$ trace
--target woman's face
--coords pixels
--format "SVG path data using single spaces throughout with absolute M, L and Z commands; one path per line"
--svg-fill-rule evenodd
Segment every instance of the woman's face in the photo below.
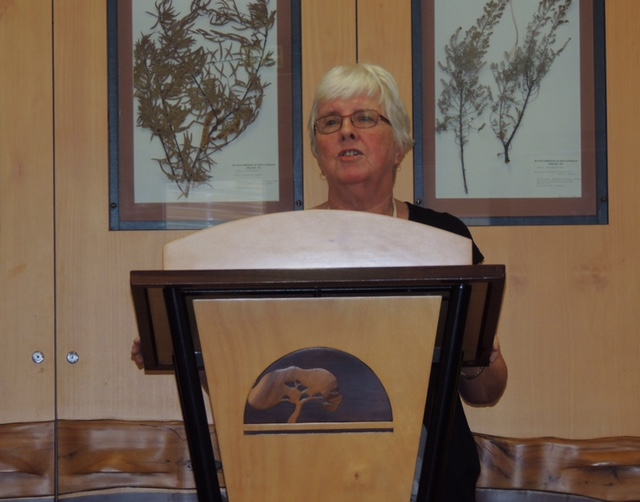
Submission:
M 329 187 L 363 183 L 371 185 L 382 185 L 392 191 L 396 169 L 404 157 L 404 152 L 396 143 L 391 125 L 380 119 L 374 127 L 366 129 L 355 128 L 348 117 L 344 117 L 339 131 L 328 134 L 316 133 L 316 157 L 321 170 L 326 177 Z M 385 111 L 377 99 L 367 96 L 360 96 L 355 98 L 330 100 L 319 105 L 317 117 L 332 115 L 346 116 L 360 110 L 374 110 L 385 116 Z

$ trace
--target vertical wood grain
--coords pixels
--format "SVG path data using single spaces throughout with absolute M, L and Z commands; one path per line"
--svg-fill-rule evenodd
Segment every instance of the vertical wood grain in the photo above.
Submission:
M 635 232 L 637 176 L 633 160 L 639 156 L 634 138 L 637 102 L 634 85 L 637 69 L 627 63 L 637 57 L 638 41 L 633 28 L 640 6 L 631 0 L 608 3 L 609 167 L 611 222 L 607 226 L 545 227 L 475 227 L 473 232 L 489 263 L 506 263 L 509 284 L 499 331 L 512 374 L 506 395 L 494 409 L 469 409 L 471 424 L 478 431 L 501 435 L 551 434 L 565 436 L 636 434 L 638 425 L 631 419 L 640 409 L 636 389 L 638 352 L 637 329 L 638 266 L 634 256 L 639 241 Z M 57 161 L 58 196 L 59 288 L 61 356 L 80 347 L 81 362 L 74 368 L 62 363 L 61 378 L 73 381 L 77 374 L 87 388 L 71 387 L 73 395 L 62 392 L 63 403 L 74 403 L 76 418 L 104 415 L 137 418 L 179 418 L 171 377 L 146 378 L 131 365 L 126 356 L 135 326 L 126 287 L 128 269 L 159 267 L 161 244 L 178 233 L 150 232 L 107 232 L 106 66 L 104 59 L 104 9 L 97 3 L 68 0 L 56 2 L 58 35 L 57 84 L 60 94 L 56 117 L 60 145 Z M 332 65 L 356 60 L 355 3 L 338 0 L 318 0 L 303 2 L 303 70 L 305 117 L 317 80 Z M 399 7 L 396 18 L 383 3 L 363 0 L 358 9 L 359 55 L 390 66 L 400 50 L 387 34 L 384 43 L 366 42 L 366 22 L 375 26 L 372 30 L 386 34 L 385 22 L 403 36 L 405 46 L 410 25 L 406 4 Z M 325 189 L 308 149 L 305 154 L 305 192 L 308 207 L 323 201 Z M 163 412 L 158 402 L 170 403 Z M 77 370 L 85 364 L 85 374 Z
M 510 381 L 503 400 L 493 409 L 469 410 L 472 429 L 498 435 L 524 437 L 543 435 L 577 438 L 640 434 L 640 373 L 638 362 L 640 355 L 640 310 L 637 306 L 640 295 L 640 265 L 636 256 L 640 240 L 638 228 L 640 178 L 636 166 L 640 153 L 638 118 L 640 105 L 637 91 L 638 67 L 630 62 L 640 59 L 640 39 L 636 28 L 640 18 L 640 3 L 632 0 L 615 0 L 606 3 L 608 142 L 608 169 L 610 216 L 608 225 L 592 226 L 476 228 L 472 230 L 488 261 L 507 264 L 507 290 L 500 329 L 503 348 L 510 367 Z
M 304 143 L 304 186 L 305 208 L 311 208 L 325 201 L 327 196 L 326 182 L 320 179 L 320 171 L 310 149 L 306 126 L 315 90 L 323 74 L 335 65 L 354 63 L 356 59 L 356 0 L 304 0 L 302 4 L 302 59 L 303 95 L 303 120 L 305 128 L 303 139 Z
M 53 182 L 53 152 L 51 12 L 46 3 L 38 0 L 22 0 L 0 2 L 0 310 L 0 332 L 2 347 L 0 351 L 0 423 L 53 420 L 54 415 L 54 394 L 55 357 L 54 353 Z M 37 351 L 43 352 L 44 360 L 40 365 L 32 362 L 32 354 Z
M 53 138 L 51 12 L 45 2 L 34 0 L 0 1 L 0 336 L 2 347 L 0 351 L 0 490 L 0 496 L 21 496 L 46 497 L 54 494 L 54 471 L 53 422 L 55 413 L 54 276 L 53 256 L 54 236 L 53 211 Z M 37 351 L 43 354 L 44 360 L 39 364 L 33 363 L 32 354 Z
M 411 31 L 411 1 L 392 2 L 385 0 L 357 0 L 358 28 L 358 61 L 379 64 L 389 71 L 396 78 L 404 104 L 412 116 L 412 54 Z M 414 198 L 413 181 L 413 150 L 406 155 L 398 173 L 394 194 L 399 199 L 413 202 Z
M 109 232 L 108 227 L 108 146 L 105 1 L 94 0 L 3 0 L 0 5 L 0 272 L 3 286 L 0 307 L 2 346 L 0 370 L 0 422 L 51 420 L 53 412 L 53 343 L 58 334 L 59 417 L 73 419 L 182 420 L 172 376 L 146 376 L 129 361 L 128 352 L 136 330 L 128 287 L 129 270 L 161 268 L 162 245 L 185 232 Z M 478 227 L 471 229 L 489 263 L 506 263 L 508 283 L 499 334 L 510 369 L 510 382 L 503 400 L 493 409 L 468 409 L 473 430 L 503 436 L 548 435 L 579 438 L 640 434 L 640 369 L 639 261 L 638 208 L 640 144 L 637 140 L 640 110 L 637 89 L 640 42 L 636 28 L 640 18 L 640 3 L 635 0 L 607 1 L 607 44 L 610 224 L 602 226 Z M 396 75 L 407 75 L 407 70 L 392 65 L 407 54 L 393 44 L 405 44 L 410 25 L 405 3 L 362 0 L 358 8 L 358 44 L 355 39 L 356 3 L 343 0 L 304 0 L 303 5 L 303 66 L 305 118 L 317 80 L 333 64 L 356 61 L 356 46 L 362 56 L 389 67 Z M 308 207 L 323 201 L 325 190 L 307 146 L 305 153 L 305 194 Z M 31 364 L 32 351 L 45 349 L 45 365 Z M 80 363 L 70 366 L 64 358 L 71 349 L 79 353 Z M 366 41 L 371 24 L 386 42 Z M 51 5 L 53 9 L 55 55 L 51 62 Z M 54 264 L 58 323 L 54 327 Z M 52 109 L 52 71 L 55 84 L 55 118 Z M 399 9 L 397 16 L 387 10 L 386 2 Z M 55 203 L 54 207 L 52 166 L 55 160 Z M 403 43 L 386 33 L 401 33 Z
M 146 377 L 129 359 L 131 343 L 137 333 L 129 286 L 129 271 L 135 269 L 162 269 L 162 247 L 164 243 L 185 233 L 160 231 L 109 232 L 107 76 L 107 14 L 105 1 L 57 0 L 53 2 L 54 12 L 55 81 L 56 175 L 56 245 L 58 365 L 58 416 L 64 419 L 88 419 L 105 418 L 118 419 L 179 420 L 181 416 L 173 375 Z M 76 365 L 66 362 L 66 356 L 71 350 L 80 356 Z

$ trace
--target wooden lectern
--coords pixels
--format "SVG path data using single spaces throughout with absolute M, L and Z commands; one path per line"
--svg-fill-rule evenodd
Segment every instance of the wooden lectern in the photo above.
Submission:
M 417 500 L 438 500 L 437 480 L 444 463 L 448 430 L 461 364 L 478 365 L 488 363 L 503 293 L 504 267 L 471 264 L 471 243 L 468 239 L 421 224 L 364 213 L 336 211 L 304 211 L 255 217 L 210 228 L 165 245 L 164 271 L 132 271 L 132 289 L 147 371 L 175 370 L 179 389 L 199 501 L 221 501 L 221 497 L 198 370 L 204 368 L 208 380 L 212 411 L 229 502 L 410 500 L 422 425 L 429 431 Z

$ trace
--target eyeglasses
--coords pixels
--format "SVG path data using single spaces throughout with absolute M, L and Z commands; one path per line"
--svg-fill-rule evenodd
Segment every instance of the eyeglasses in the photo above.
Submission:
M 314 124 L 314 130 L 321 134 L 330 134 L 339 131 L 345 118 L 349 118 L 354 127 L 361 129 L 366 129 L 373 128 L 381 120 L 390 125 L 390 120 L 374 110 L 359 110 L 351 114 L 343 116 L 337 115 L 328 115 L 318 118 Z

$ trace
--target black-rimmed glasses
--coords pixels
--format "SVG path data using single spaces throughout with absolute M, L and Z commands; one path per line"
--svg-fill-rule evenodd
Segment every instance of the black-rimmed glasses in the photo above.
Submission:
M 390 120 L 374 110 L 359 110 L 351 114 L 343 116 L 337 115 L 328 115 L 318 118 L 314 124 L 314 130 L 321 134 L 330 134 L 339 131 L 345 118 L 349 118 L 354 127 L 361 129 L 368 129 L 373 127 L 381 120 L 390 125 Z

